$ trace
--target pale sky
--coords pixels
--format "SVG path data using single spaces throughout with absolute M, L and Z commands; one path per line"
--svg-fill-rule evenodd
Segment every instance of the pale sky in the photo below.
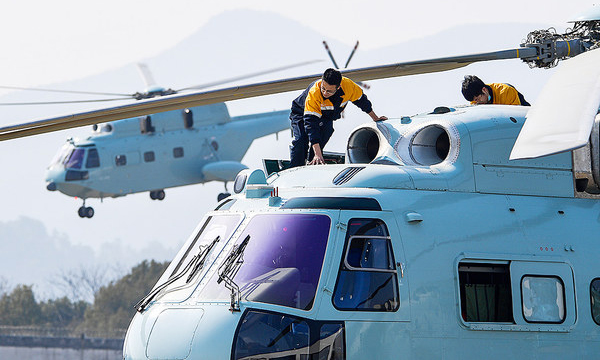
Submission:
M 255 0 L 200 1 L 195 0 L 106 0 L 95 2 L 80 0 L 0 0 L 2 7 L 0 14 L 0 86 L 38 86 L 72 80 L 99 73 L 153 56 L 172 46 L 194 32 L 214 16 L 232 9 L 250 9 L 277 12 L 332 38 L 351 45 L 359 38 L 363 49 L 370 49 L 398 43 L 406 40 L 433 34 L 456 25 L 472 23 L 545 23 L 555 25 L 563 31 L 567 21 L 594 4 L 593 0 L 508 0 L 502 1 L 462 0 L 458 1 L 436 0 L 407 1 L 389 0 L 356 0 L 334 1 L 308 0 L 301 1 Z M 243 31 L 232 24 L 231 31 Z

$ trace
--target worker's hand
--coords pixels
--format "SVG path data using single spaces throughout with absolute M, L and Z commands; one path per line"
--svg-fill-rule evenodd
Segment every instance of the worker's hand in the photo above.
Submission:
M 382 121 L 387 120 L 389 119 L 385 116 L 380 116 L 376 119 L 378 120 L 373 120 L 377 122 L 378 121 Z
M 315 154 L 315 155 L 311 161 L 310 160 L 309 165 L 325 164 L 325 162 L 323 156 L 320 154 Z

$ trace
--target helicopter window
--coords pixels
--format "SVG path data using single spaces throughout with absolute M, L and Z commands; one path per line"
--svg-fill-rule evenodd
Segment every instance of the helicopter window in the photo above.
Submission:
M 591 304 L 592 316 L 596 324 L 600 325 L 600 277 L 592 281 L 590 288 Z
M 238 246 L 246 237 L 251 236 L 243 253 L 243 262 L 232 280 L 239 286 L 241 300 L 260 302 L 308 310 L 312 309 L 323 263 L 331 221 L 328 216 L 316 214 L 255 215 L 238 239 Z M 216 283 L 220 275 L 216 271 L 200 295 L 201 299 L 212 300 L 229 299 L 231 292 L 221 283 Z
M 89 179 L 89 175 L 88 171 L 68 170 L 67 169 L 65 176 L 65 181 L 72 181 L 85 180 Z
M 127 163 L 126 155 L 117 155 L 115 158 L 115 162 L 116 166 L 125 166 Z
M 228 240 L 241 221 L 241 215 L 224 215 L 222 216 L 218 216 L 210 217 L 191 243 L 173 271 L 173 273 L 176 273 L 178 269 L 191 260 L 194 255 L 192 251 L 200 246 L 206 245 L 211 241 L 218 236 L 222 239 L 224 244 Z
M 51 162 L 51 165 L 64 163 L 65 160 L 70 153 L 70 152 L 72 148 L 69 144 L 65 144 L 57 153 Z
M 79 148 L 74 148 L 70 153 L 65 159 L 64 161 L 65 165 L 65 168 L 70 169 L 81 169 L 83 163 L 83 159 L 85 154 L 85 149 Z
M 216 259 L 222 249 L 242 221 L 242 216 L 237 214 L 228 215 L 212 216 L 207 219 L 198 232 L 184 247 L 185 251 L 180 251 L 171 263 L 159 281 L 160 284 L 164 284 L 168 281 L 171 281 L 166 288 L 163 298 L 167 300 L 182 300 L 188 297 L 196 286 L 188 286 L 188 284 L 193 285 L 197 285 L 205 272 Z M 197 261 L 199 256 L 207 249 L 212 247 L 211 251 L 207 251 L 202 266 L 192 270 L 190 265 L 193 261 Z M 181 275 L 179 279 L 174 278 Z
M 399 301 L 396 270 L 389 233 L 384 222 L 378 219 L 351 219 L 348 224 L 345 251 L 333 297 L 333 305 L 340 310 L 379 311 L 396 311 L 399 306 Z
M 144 155 L 144 161 L 147 162 L 151 162 L 155 161 L 155 155 L 154 151 L 146 151 L 148 152 L 144 152 L 143 157 Z
M 184 156 L 184 151 L 183 147 L 175 147 L 177 148 L 173 148 L 173 154 L 174 158 L 180 158 Z
M 96 168 L 100 166 L 100 162 L 99 155 L 97 149 L 94 148 L 90 148 L 88 152 L 88 156 L 86 162 L 86 168 Z
M 344 324 L 340 322 L 324 322 L 301 318 L 289 315 L 256 310 L 249 310 L 244 315 L 235 336 L 233 359 L 321 359 L 340 360 L 345 359 Z
M 564 286 L 560 278 L 553 276 L 548 277 L 536 276 L 526 276 L 521 279 L 522 302 L 523 314 L 526 321 L 533 323 L 562 323 L 565 318 L 565 299 Z
M 460 263 L 458 270 L 459 274 L 460 292 L 461 312 L 463 320 L 469 322 L 501 322 L 514 323 L 512 312 L 512 302 L 510 281 L 509 264 Z

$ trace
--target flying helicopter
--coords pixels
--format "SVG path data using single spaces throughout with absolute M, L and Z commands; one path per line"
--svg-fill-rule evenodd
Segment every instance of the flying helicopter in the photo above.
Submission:
M 57 191 L 84 201 L 77 211 L 80 218 L 92 218 L 95 212 L 91 206 L 86 206 L 86 200 L 92 198 L 116 198 L 139 192 L 149 192 L 151 200 L 164 200 L 166 188 L 216 181 L 224 182 L 225 191 L 216 197 L 219 201 L 228 196 L 227 183 L 233 180 L 238 172 L 247 168 L 241 161 L 253 140 L 289 128 L 289 110 L 284 110 L 231 117 L 224 102 L 197 107 L 192 107 L 108 122 L 93 124 L 92 131 L 85 139 L 68 138 L 49 165 L 46 174 L 46 188 L 50 191 Z M 121 100 L 127 98 L 139 100 L 175 94 L 180 92 L 210 87 L 309 64 L 316 61 L 306 61 L 298 63 L 190 87 L 175 90 L 158 86 L 146 64 L 137 63 L 138 68 L 146 86 L 145 91 L 131 94 L 104 93 L 42 89 L 16 88 L 24 90 L 63 92 L 114 96 L 109 99 L 100 99 L 48 102 L 4 103 L 0 105 L 23 105 L 77 102 Z
M 345 75 L 360 81 L 457 69 L 476 62 L 515 57 L 543 67 L 557 64 L 557 59 L 565 58 L 533 107 L 490 105 L 440 107 L 423 114 L 358 126 L 348 138 L 344 164 L 305 166 L 267 174 L 261 169 L 245 169 L 235 177 L 234 193 L 204 217 L 151 292 L 139 302 L 125 340 L 123 359 L 270 359 L 293 358 L 354 359 L 375 358 L 595 358 L 600 340 L 600 268 L 597 264 L 600 203 L 600 118 L 597 114 L 600 103 L 600 49 L 600 11 L 577 18 L 572 32 L 505 51 L 425 60 L 344 71 Z M 318 76 L 284 80 L 150 100 L 112 110 L 67 116 L 0 129 L 0 139 L 16 138 L 94 122 L 100 117 L 128 116 L 143 111 L 202 104 L 301 89 Z M 570 46 L 573 52 L 560 52 Z

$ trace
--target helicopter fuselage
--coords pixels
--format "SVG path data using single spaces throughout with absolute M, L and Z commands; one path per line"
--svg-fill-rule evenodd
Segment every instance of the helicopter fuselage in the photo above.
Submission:
M 232 181 L 237 173 L 247 167 L 240 162 L 254 139 L 289 128 L 288 110 L 234 117 L 230 117 L 224 103 L 200 107 L 188 108 L 181 111 L 172 111 L 95 125 L 93 134 L 84 140 L 68 140 L 49 167 L 46 176 L 48 190 L 57 190 L 69 196 L 85 199 L 92 198 L 121 197 L 129 194 L 213 181 Z
M 598 196 L 575 186 L 578 178 L 571 152 L 533 159 L 508 161 L 509 152 L 525 119 L 527 107 L 486 105 L 451 109 L 359 127 L 349 137 L 345 164 L 300 167 L 265 176 L 263 170 L 243 170 L 236 178 L 233 195 L 206 215 L 167 269 L 152 292 L 138 304 L 138 311 L 131 323 L 124 346 L 124 359 L 245 359 L 317 357 L 327 359 L 402 358 L 418 359 L 449 358 L 594 358 L 600 343 L 600 250 L 595 243 L 600 233 Z

